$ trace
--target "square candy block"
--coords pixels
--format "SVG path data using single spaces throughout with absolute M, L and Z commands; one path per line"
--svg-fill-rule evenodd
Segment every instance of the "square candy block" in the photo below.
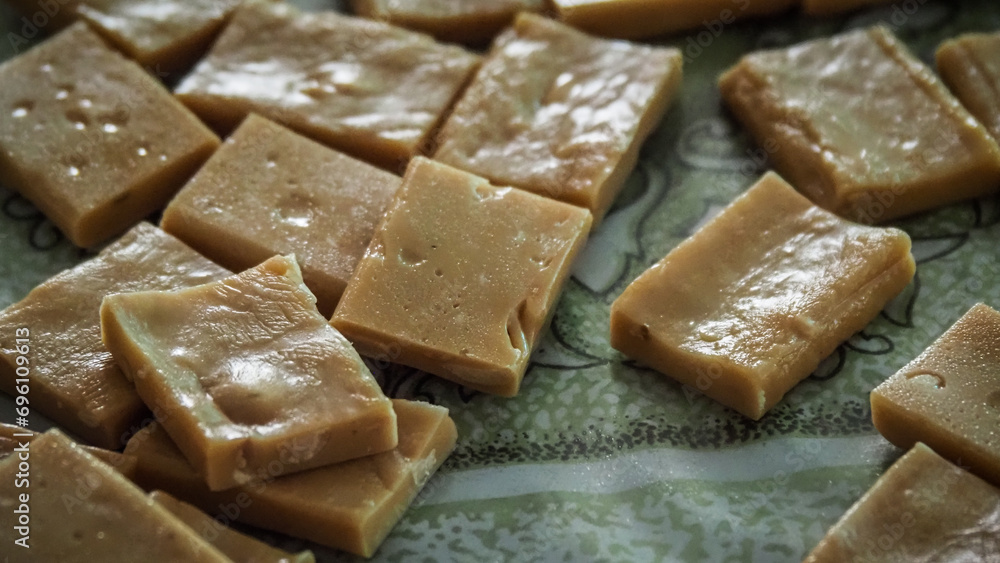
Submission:
M 208 123 L 225 132 L 234 128 L 251 112 L 256 112 L 341 151 L 381 166 L 395 168 L 419 152 L 425 140 L 477 66 L 479 57 L 458 47 L 441 44 L 424 35 L 379 22 L 327 12 L 302 14 L 288 5 L 251 3 L 240 7 L 208 55 L 176 89 L 178 97 Z
M 742 18 L 781 13 L 796 5 L 798 0 L 553 0 L 559 19 L 572 26 L 600 36 L 633 39 L 650 37 L 703 27 L 711 33 L 721 33 L 725 27 Z
M 397 444 L 396 419 L 391 405 L 358 354 L 315 308 L 315 299 L 304 285 L 294 258 L 278 257 L 224 280 L 174 292 L 151 291 L 107 296 L 100 309 L 104 342 L 147 405 L 212 490 L 220 490 L 393 449 Z
M 438 135 L 439 143 L 434 159 L 489 179 L 496 184 L 513 186 L 590 209 L 597 221 L 603 217 L 636 164 L 641 145 L 661 119 L 681 81 L 682 59 L 680 51 L 594 38 L 541 16 L 520 13 L 513 27 L 498 36 L 486 60 Z
M 496 188 L 481 178 L 421 157 L 412 160 L 401 187 L 330 321 L 365 355 L 376 357 L 390 352 L 394 362 L 409 365 L 478 390 L 504 396 L 516 395 L 531 353 L 550 317 L 574 259 L 585 243 L 592 220 L 587 210 L 512 188 Z
M 158 73 L 168 73 L 187 69 L 206 51 L 233 11 L 244 0 L 81 0 L 76 7 L 76 13 L 85 20 L 97 31 L 132 59 Z
M 877 387 L 871 394 L 872 415 L 875 426 L 885 438 L 899 447 L 908 448 L 918 441 L 925 443 L 945 457 L 970 468 L 972 472 L 1000 486 L 1000 313 L 984 304 L 977 304 L 918 357 Z
M 876 223 L 994 192 L 1000 185 L 1000 149 L 983 126 L 970 115 L 926 66 L 916 59 L 886 28 L 877 27 L 816 40 L 779 50 L 752 52 L 719 79 L 723 98 L 754 139 L 768 154 L 776 170 L 817 204 L 829 210 L 862 223 Z
M 19 348 L 25 343 L 30 353 L 30 406 L 91 443 L 112 450 L 120 449 L 130 433 L 138 429 L 149 412 L 101 341 L 99 313 L 102 299 L 111 293 L 189 287 L 224 278 L 231 273 L 197 253 L 172 236 L 147 223 L 140 223 L 95 257 L 55 276 L 34 289 L 21 301 L 0 312 L 0 390 L 12 395 L 24 372 L 18 373 Z
M 444 2 L 437 0 L 352 0 L 354 11 L 359 15 L 430 34 L 441 40 L 472 44 L 485 44 L 512 22 L 517 13 L 522 11 L 541 12 L 545 7 L 545 0 L 451 0 Z
M 278 254 L 294 253 L 300 265 L 305 283 L 316 296 L 319 311 L 328 317 L 332 312 L 401 181 L 399 177 L 334 151 L 265 119 L 252 114 L 169 204 L 163 215 L 162 227 L 212 259 L 234 271 L 242 271 Z
M 397 415 L 399 443 L 397 449 L 274 479 L 265 486 L 248 485 L 220 492 L 211 492 L 159 424 L 153 424 L 144 428 L 129 441 L 125 451 L 138 460 L 135 481 L 148 490 L 162 489 L 208 511 L 214 516 L 220 507 L 236 502 L 241 509 L 236 517 L 241 521 L 262 528 L 302 538 L 366 557 L 371 557 L 424 485 L 455 448 L 457 432 L 446 408 L 420 402 L 393 399 L 393 407 Z
M 163 508 L 149 501 L 143 491 L 109 466 L 88 453 L 57 430 L 51 430 L 31 441 L 28 461 L 31 470 L 23 469 L 24 460 L 16 454 L 0 461 L 0 504 L 6 508 L 0 512 L 0 524 L 4 530 L 6 562 L 45 562 L 180 561 L 195 563 L 226 563 L 230 561 L 196 532 Z M 13 544 L 20 517 L 14 510 L 21 505 L 26 494 L 30 497 L 28 550 Z M 29 481 L 29 488 L 16 486 L 23 478 Z
M 967 34 L 945 42 L 938 49 L 936 55 L 937 69 L 943 80 L 958 99 L 989 131 L 995 139 L 1000 139 L 1000 98 L 996 95 L 1000 87 L 1000 33 L 992 34 Z
M 19 191 L 49 217 L 75 245 L 86 247 L 100 243 L 128 229 L 147 215 L 161 208 L 217 147 L 220 140 L 142 68 L 111 49 L 83 23 L 78 23 L 29 51 L 0 65 L 0 168 L 0 182 Z
M 838 345 L 866 326 L 910 281 L 915 271 L 908 235 L 897 229 L 853 224 L 815 206 L 775 174 L 769 173 L 716 217 L 628 286 L 611 307 L 611 343 L 616 349 L 693 388 L 757 421 L 795 385 L 809 375 Z
M 995 561 L 997 553 L 997 519 L 1000 514 L 1000 491 L 942 458 L 924 444 L 918 443 L 887 470 L 885 474 L 850 508 L 806 558 L 803 563 L 886 562 L 924 562 Z

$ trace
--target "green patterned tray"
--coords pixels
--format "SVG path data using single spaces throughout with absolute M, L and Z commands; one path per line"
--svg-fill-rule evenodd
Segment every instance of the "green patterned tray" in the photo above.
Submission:
M 560 302 L 550 331 L 537 351 L 518 398 L 502 399 L 471 392 L 423 373 L 396 365 L 376 375 L 390 395 L 434 402 L 449 407 L 461 433 L 456 451 L 429 483 L 374 558 L 386 561 L 527 561 L 799 561 L 901 452 L 883 440 L 871 425 L 868 395 L 872 388 L 911 359 L 977 301 L 1000 305 L 1000 198 L 994 197 L 950 207 L 897 223 L 912 236 L 918 268 L 915 280 L 872 324 L 841 347 L 761 421 L 755 423 L 623 357 L 608 346 L 609 304 L 634 278 L 755 181 L 763 169 L 752 146 L 721 108 L 714 79 L 743 53 L 757 48 L 779 46 L 881 22 L 889 24 L 926 61 L 940 41 L 965 31 L 1000 29 L 1000 4 L 990 1 L 907 0 L 836 20 L 812 20 L 795 16 L 728 26 L 717 35 L 702 29 L 666 42 L 686 51 L 685 82 L 676 104 L 643 149 L 641 161 L 615 207 L 589 243 Z M 17 300 L 39 282 L 88 256 L 66 243 L 48 221 L 16 194 L 0 189 L 0 308 Z M 11 56 L 10 33 L 18 33 L 22 23 L 4 8 L 0 9 L 0 59 Z M 258 535 L 291 550 L 303 547 L 302 542 L 257 531 Z M 329 549 L 308 545 L 323 560 L 352 559 Z M 0 405 L 1 421 L 12 421 L 12 403 L 5 397 Z M 320 8 L 322 0 L 303 3 Z

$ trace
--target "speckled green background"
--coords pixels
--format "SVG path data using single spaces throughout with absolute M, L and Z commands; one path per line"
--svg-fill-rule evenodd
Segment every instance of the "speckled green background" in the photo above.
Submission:
M 918 266 L 916 280 L 870 326 L 843 345 L 761 422 L 752 422 L 702 396 L 632 363 L 608 346 L 608 305 L 635 277 L 746 188 L 764 169 L 752 159 L 752 146 L 721 108 L 714 79 L 743 53 L 761 47 L 779 46 L 880 22 L 889 24 L 927 62 L 939 41 L 965 31 L 1000 29 L 1000 5 L 986 0 L 957 2 L 911 0 L 833 20 L 812 20 L 795 16 L 728 26 L 706 46 L 695 49 L 698 31 L 664 42 L 686 49 L 685 83 L 671 112 L 643 149 L 641 162 L 615 207 L 589 243 L 560 302 L 551 330 L 534 356 L 520 396 L 507 400 L 473 393 L 414 370 L 395 366 L 376 375 L 391 395 L 427 400 L 449 407 L 459 427 L 459 447 L 418 498 L 377 554 L 377 561 L 799 561 L 900 452 L 880 438 L 870 423 L 869 390 L 911 359 L 977 301 L 1000 306 L 1000 199 L 994 197 L 958 205 L 897 223 L 913 237 Z M 31 206 L 9 191 L 0 190 L 0 307 L 16 301 L 38 282 L 87 256 L 70 246 Z M 17 33 L 20 24 L 7 9 L 0 9 L 0 57 L 10 56 L 9 32 Z M 309 546 L 325 561 L 351 558 L 323 548 Z M 301 548 L 302 542 L 257 532 L 284 547 Z M 9 400 L 0 409 L 11 419 Z M 310 7 L 334 6 L 311 0 Z

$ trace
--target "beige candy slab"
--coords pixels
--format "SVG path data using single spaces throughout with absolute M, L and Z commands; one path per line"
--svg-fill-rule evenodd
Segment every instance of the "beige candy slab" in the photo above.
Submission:
M 457 436 L 455 425 L 444 408 L 418 402 L 394 400 L 393 405 L 398 418 L 399 444 L 395 450 L 216 493 L 209 492 L 204 483 L 159 425 L 153 425 L 137 433 L 128 444 L 126 452 L 139 460 L 136 481 L 148 489 L 161 489 L 198 506 L 222 521 L 234 518 L 253 525 L 298 537 L 367 557 L 371 557 L 421 489 L 454 448 Z
M 18 191 L 44 212 L 76 246 L 89 247 L 120 234 L 152 212 L 161 208 L 218 146 L 219 139 L 142 68 L 111 49 L 83 23 L 78 23 L 25 53 L 0 65 L 0 164 L 0 182 Z
M 16 426 L 0 423 L 0 460 L 10 455 L 20 456 L 25 449 L 29 451 L 26 455 L 30 455 L 30 447 L 29 443 L 33 441 L 42 434 Z M 136 457 L 122 454 L 118 452 L 84 445 L 79 445 L 83 450 L 116 470 L 130 480 L 134 476 L 136 465 Z
M 919 356 L 877 387 L 871 394 L 872 415 L 875 426 L 883 436 L 899 447 L 908 448 L 917 442 L 924 442 L 945 457 L 965 466 L 984 479 L 1000 486 L 1000 362 L 1000 313 L 984 304 L 977 304 Z
M 226 563 L 231 561 L 163 508 L 150 501 L 142 491 L 113 469 L 89 454 L 57 431 L 49 431 L 32 442 L 30 449 L 29 487 L 17 487 L 20 460 L 14 455 L 0 461 L 0 525 L 3 531 L 5 560 L 12 563 L 49 561 L 91 563 L 98 561 L 172 561 Z M 28 549 L 12 544 L 13 540 L 23 536 L 14 528 L 21 523 L 16 510 L 23 502 L 23 493 L 28 495 Z
M 177 97 L 206 121 L 224 132 L 233 129 L 251 112 L 256 112 L 341 151 L 386 168 L 399 169 L 417 152 L 478 63 L 480 58 L 456 46 L 439 44 L 427 36 L 383 23 L 329 12 L 301 13 L 289 6 L 252 3 L 240 7 L 208 55 L 176 89 Z
M 1000 34 L 967 34 L 945 42 L 938 49 L 936 55 L 937 69 L 943 80 L 966 108 L 988 129 L 995 139 L 1000 139 L 1000 96 L 996 95 L 1000 87 Z
M 400 184 L 400 178 L 332 150 L 256 115 L 251 115 L 171 202 L 163 214 L 162 227 L 214 260 L 236 272 L 251 267 L 277 254 L 294 253 L 300 265 L 305 283 L 316 296 L 319 311 L 328 317 L 332 312 L 366 249 L 378 222 Z
M 23 382 L 24 366 L 19 364 L 20 351 L 28 351 L 30 406 L 94 445 L 113 450 L 121 449 L 131 432 L 139 429 L 148 411 L 101 341 L 99 313 L 102 299 L 110 293 L 189 287 L 226 277 L 230 272 L 206 259 L 170 235 L 147 223 L 140 223 L 95 257 L 57 275 L 35 288 L 23 299 L 0 312 L 0 390 L 12 395 Z
M 754 52 L 745 56 L 719 79 L 723 99 L 769 157 L 775 169 L 819 205 L 858 222 L 877 223 L 996 191 L 1000 184 L 1000 149 L 983 126 L 966 111 L 927 67 L 917 60 L 886 28 L 876 27 L 816 40 L 779 50 Z
M 127 55 L 158 75 L 186 69 L 206 51 L 233 11 L 244 0 L 82 0 L 75 11 L 96 30 Z
M 592 219 L 586 210 L 516 189 L 491 186 L 486 180 L 419 156 L 412 161 L 396 197 L 330 321 L 365 355 L 412 366 L 478 390 L 509 397 L 517 394 L 531 353 L 548 322 L 573 261 L 585 243 Z
M 590 209 L 598 222 L 606 212 L 636 164 L 641 145 L 661 119 L 681 82 L 682 58 L 678 50 L 596 39 L 541 16 L 521 13 L 512 28 L 500 35 L 473 81 L 456 106 L 438 136 L 439 144 L 434 159 L 489 179 L 497 185 L 510 185 Z
M 388 450 L 397 446 L 396 424 L 392 406 L 351 344 L 315 309 L 315 298 L 303 284 L 295 257 L 275 257 L 256 267 L 220 281 L 173 292 L 142 292 L 107 296 L 101 307 L 102 335 L 105 343 L 140 396 L 213 490 L 223 490 L 249 481 L 291 473 Z
M 629 285 L 611 307 L 611 344 L 620 351 L 756 420 L 772 409 L 791 388 L 809 375 L 838 345 L 866 326 L 910 281 L 915 271 L 909 237 L 899 229 L 862 226 L 842 219 L 815 206 L 775 174 L 769 173 L 717 216 Z
M 806 558 L 804 563 L 841 563 L 849 561 L 872 561 L 922 563 L 953 561 L 992 561 L 996 559 L 997 526 L 1000 519 L 1000 491 L 967 472 L 947 462 L 924 444 L 918 443 L 887 470 L 864 496 L 855 503 Z
M 705 26 L 708 33 L 724 33 L 725 27 L 742 18 L 781 13 L 796 5 L 797 0 L 554 0 L 553 4 L 560 19 L 572 26 L 597 35 L 630 39 L 646 38 Z
M 493 37 L 512 22 L 517 13 L 522 11 L 541 12 L 545 7 L 544 0 L 352 0 L 353 8 L 358 15 L 387 22 L 407 28 L 431 34 L 441 40 L 472 44 L 488 43 Z
M 315 563 L 315 556 L 309 551 L 293 554 L 274 548 L 267 544 L 230 528 L 191 505 L 177 499 L 162 491 L 153 491 L 148 497 L 170 512 L 234 562 L 271 563 Z

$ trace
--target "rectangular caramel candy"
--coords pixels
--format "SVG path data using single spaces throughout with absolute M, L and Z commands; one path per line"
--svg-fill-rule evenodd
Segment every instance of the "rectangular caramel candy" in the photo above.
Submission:
M 330 321 L 364 354 L 375 358 L 391 350 L 394 362 L 412 366 L 478 390 L 503 396 L 516 395 L 533 349 L 549 321 L 573 261 L 585 242 L 593 219 L 587 210 L 513 188 L 497 188 L 482 178 L 418 156 L 411 162 L 398 193 Z
M 457 436 L 455 425 L 444 408 L 417 402 L 394 400 L 393 405 L 398 418 L 399 444 L 395 450 L 218 492 L 211 492 L 159 425 L 152 425 L 135 434 L 126 448 L 126 453 L 137 456 L 138 462 L 136 481 L 146 489 L 162 489 L 213 514 L 226 507 L 239 506 L 238 520 L 249 524 L 290 535 L 367 557 L 371 557 L 421 489 L 454 448 Z
M 0 109 L 0 183 L 17 190 L 35 205 L 75 244 L 84 248 L 104 242 L 161 208 L 218 146 L 218 138 L 170 94 L 164 86 L 138 66 L 110 48 L 83 23 L 78 23 L 21 55 L 0 64 Z
M 574 27 L 602 36 L 631 39 L 646 38 L 706 26 L 704 32 L 712 34 L 717 25 L 720 33 L 725 32 L 725 27 L 743 18 L 781 13 L 796 5 L 798 0 L 554 0 L 553 4 L 559 19 Z
M 485 61 L 439 133 L 435 160 L 487 178 L 496 184 L 513 186 L 590 209 L 597 222 L 604 216 L 636 164 L 641 145 L 662 118 L 681 82 L 683 59 L 679 50 L 597 39 L 539 15 L 521 13 L 512 27 L 497 37 Z
M 330 12 L 302 13 L 284 4 L 248 3 L 237 9 L 231 21 L 207 55 L 175 89 L 180 100 L 207 122 L 223 132 L 231 130 L 253 111 L 341 151 L 383 167 L 398 169 L 414 156 L 479 62 L 479 57 L 459 47 L 437 43 L 427 36 L 383 23 Z
M 618 350 L 756 420 L 776 405 L 786 392 L 810 374 L 837 346 L 869 323 L 909 282 L 916 270 L 908 236 L 899 229 L 857 225 L 817 207 L 774 173 L 770 173 L 628 286 L 611 306 L 611 344 Z
M 8 424 L 0 423 L 0 459 L 12 455 L 19 455 L 25 444 L 31 442 L 42 435 L 33 431 Z M 130 480 L 134 475 L 136 464 L 135 456 L 125 455 L 115 451 L 83 445 L 79 445 L 82 449 L 116 470 Z
M 473 44 L 487 43 L 498 33 L 512 22 L 517 13 L 522 11 L 540 12 L 547 6 L 543 0 L 351 0 L 355 14 L 430 34 L 443 41 Z
M 768 156 L 775 169 L 820 206 L 851 219 L 870 225 L 994 192 L 1000 185 L 1000 149 L 983 126 L 949 93 L 940 80 L 885 28 L 876 27 L 816 40 L 783 49 L 750 53 L 719 79 L 723 99 Z
M 995 139 L 1000 139 L 1000 97 L 996 94 L 1000 88 L 1000 34 L 971 33 L 945 42 L 938 49 L 936 55 L 936 66 L 943 80 L 958 99 L 989 131 Z
M 256 265 L 277 254 L 294 253 L 300 265 L 305 283 L 316 296 L 319 311 L 329 318 L 366 248 L 378 223 L 400 184 L 399 177 L 327 148 L 261 117 L 252 114 L 169 204 L 163 215 L 162 227 L 210 258 L 234 271 L 240 271 Z
M 984 304 L 978 304 L 970 310 L 919 356 L 881 384 L 870 394 L 874 425 L 885 438 L 899 447 L 908 448 L 917 442 L 923 442 L 948 459 L 965 466 L 984 479 L 1000 486 L 1000 361 L 1000 313 Z
M 0 390 L 13 395 L 24 374 L 28 372 L 31 407 L 96 446 L 113 450 L 122 448 L 130 433 L 137 430 L 148 411 L 101 341 L 99 313 L 102 299 L 112 293 L 194 286 L 225 277 L 229 272 L 206 259 L 170 235 L 147 223 L 140 223 L 95 257 L 57 275 L 35 288 L 21 301 L 0 312 Z M 18 343 L 18 329 L 28 330 L 27 348 L 30 365 L 26 372 L 17 362 L 25 342 Z
M 1000 518 L 1000 491 L 964 470 L 949 463 L 924 444 L 918 443 L 892 466 L 844 515 L 829 531 L 826 536 L 806 558 L 804 563 L 832 563 L 877 561 L 892 562 L 987 562 L 996 560 L 998 551 L 997 523 Z
M 105 343 L 142 398 L 184 454 L 202 474 L 211 490 L 222 490 L 257 479 L 264 479 L 389 450 L 397 446 L 396 420 L 391 404 L 352 345 L 315 309 L 315 297 L 305 288 L 295 258 L 278 256 L 246 271 L 219 281 L 177 291 L 151 291 L 107 296 L 101 307 L 102 336 Z
M 162 491 L 153 491 L 148 497 L 179 519 L 226 556 L 235 562 L 270 563 L 315 563 L 315 556 L 309 551 L 293 554 L 274 548 L 267 544 L 230 528 L 216 519 L 209 516 L 197 508 L 177 499 Z
M 206 51 L 233 11 L 244 0 L 81 0 L 76 7 L 76 14 L 88 22 L 94 29 L 127 55 L 160 76 L 187 68 Z
M 13 563 L 32 562 L 87 563 L 121 561 L 181 561 L 195 563 L 229 563 L 229 559 L 162 507 L 148 500 L 144 492 L 110 467 L 86 452 L 59 432 L 52 429 L 31 443 L 27 478 L 19 467 L 21 461 L 16 455 L 0 460 L 0 527 L 3 531 L 5 561 Z M 15 512 L 24 502 L 22 494 L 28 496 L 29 511 L 25 517 Z M 27 549 L 13 543 L 20 537 L 26 537 Z M 15 526 L 27 525 L 26 534 L 21 534 Z M 29 484 L 17 486 L 23 478 Z

